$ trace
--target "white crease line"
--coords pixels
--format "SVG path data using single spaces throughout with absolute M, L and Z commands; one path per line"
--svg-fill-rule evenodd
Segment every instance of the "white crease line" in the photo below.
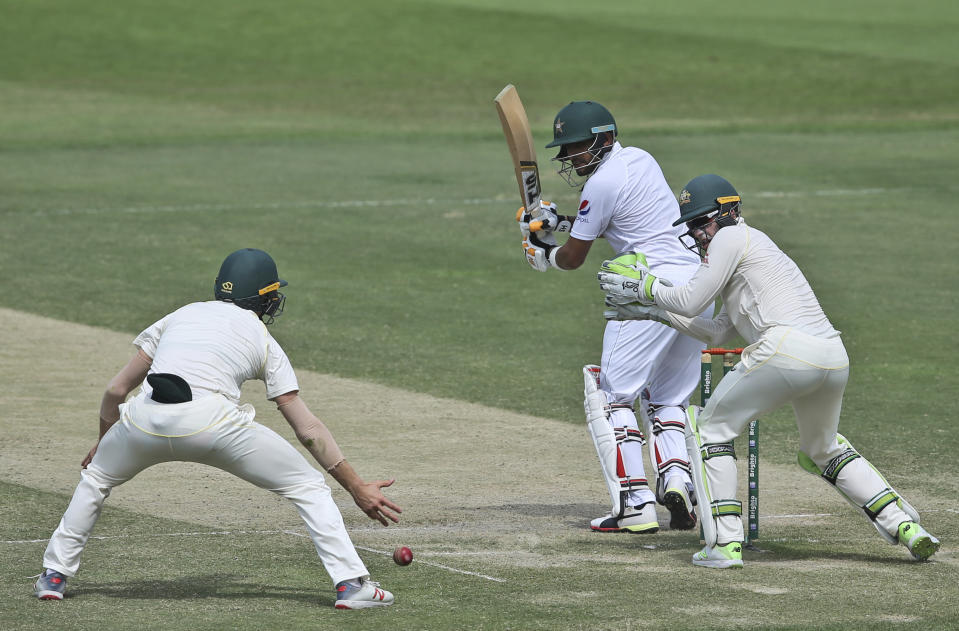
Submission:
M 418 559 L 414 559 L 414 562 L 439 568 L 449 571 L 461 574 L 475 576 L 496 582 L 506 582 L 506 579 L 498 578 L 471 571 L 463 570 L 428 561 Z M 354 544 L 354 548 L 390 557 L 392 557 L 392 553 Z M 306 535 L 292 531 L 283 531 L 287 534 L 302 537 L 308 537 Z
M 457 573 L 468 575 L 475 576 L 496 582 L 507 582 L 506 579 L 498 578 L 471 571 L 462 570 L 434 562 L 418 559 L 414 559 L 413 563 L 418 563 L 435 567 Z M 366 551 L 388 556 L 392 556 L 392 553 L 377 550 L 361 546 L 354 546 L 357 548 Z
M 244 534 L 284 534 L 308 539 L 308 535 L 291 530 L 241 530 L 239 531 L 223 531 L 189 532 L 125 535 L 91 536 L 90 539 L 103 540 L 123 539 L 127 538 L 168 537 L 207 536 L 224 536 Z M 416 562 L 461 574 L 474 576 L 497 582 L 506 582 L 506 579 L 497 578 L 479 573 L 460 569 L 424 560 L 417 559 Z M 42 539 L 22 540 L 12 540 L 0 541 L 3 544 L 23 544 L 44 543 L 48 542 L 49 538 Z M 358 549 L 390 557 L 392 553 L 362 546 L 354 545 Z
M 432 198 L 413 199 L 361 200 L 326 201 L 321 200 L 280 202 L 168 205 L 115 207 L 71 208 L 27 210 L 21 213 L 12 213 L 36 216 L 59 216 L 81 214 L 130 213 L 195 212 L 204 212 L 250 210 L 271 210 L 301 208 L 385 208 L 399 206 L 434 205 L 441 204 L 454 208 L 459 205 L 474 205 L 498 203 L 504 203 L 513 198 L 500 196 L 493 198 L 476 198 L 457 200 L 449 200 Z M 823 197 L 866 196 L 906 192 L 914 189 L 904 188 L 864 188 L 860 189 L 830 189 L 810 191 L 763 191 L 743 194 L 747 197 L 766 198 L 797 198 L 813 196 Z

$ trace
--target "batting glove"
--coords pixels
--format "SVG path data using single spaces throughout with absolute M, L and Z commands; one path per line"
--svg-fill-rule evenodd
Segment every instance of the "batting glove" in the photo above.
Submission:
M 525 206 L 519 208 L 516 217 L 524 237 L 531 232 L 569 232 L 573 220 L 569 217 L 556 214 L 556 204 L 540 200 L 540 213 L 535 217 L 526 211 Z
M 661 285 L 672 286 L 669 282 L 658 278 L 650 272 L 645 255 L 639 252 L 634 252 L 621 255 L 615 259 L 604 261 L 597 276 L 602 290 L 607 291 L 607 299 L 614 304 L 625 305 L 636 302 L 645 306 L 655 305 L 655 293 Z
M 559 248 L 555 238 L 551 233 L 542 232 L 538 234 L 534 233 L 530 233 L 524 238 L 523 245 L 524 251 L 527 261 L 532 268 L 543 273 L 551 267 L 555 267 L 559 269 L 555 261 L 555 257 Z

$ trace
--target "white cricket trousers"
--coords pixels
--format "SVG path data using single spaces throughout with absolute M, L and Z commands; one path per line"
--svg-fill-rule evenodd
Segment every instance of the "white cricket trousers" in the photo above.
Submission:
M 78 570 L 81 554 L 100 514 L 104 502 L 113 488 L 131 479 L 139 472 L 155 464 L 172 461 L 198 462 L 218 468 L 291 500 L 305 523 L 320 559 L 334 583 L 369 575 L 348 535 L 340 512 L 322 475 L 287 441 L 270 429 L 253 421 L 254 411 L 251 405 L 238 406 L 218 394 L 179 404 L 160 404 L 140 394 L 122 406 L 120 420 L 104 435 L 90 464 L 81 471 L 81 479 L 67 509 L 47 546 L 43 561 L 45 567 L 73 577 Z
M 683 483 L 691 483 L 684 431 L 686 406 L 699 381 L 699 362 L 704 343 L 657 322 L 631 320 L 607 322 L 604 335 L 599 388 L 605 392 L 609 403 L 634 405 L 644 389 L 648 389 L 648 403 L 657 407 L 657 415 L 664 423 L 646 426 L 647 440 L 655 444 L 656 477 L 677 475 Z M 620 447 L 627 476 L 633 478 L 646 478 L 641 444 L 637 442 L 627 442 Z M 639 428 L 633 410 L 620 408 L 612 411 L 609 420 L 613 427 Z M 652 490 L 645 489 L 630 492 L 629 505 L 638 506 L 655 500 Z M 711 304 L 707 311 L 711 317 L 713 308 Z M 647 411 L 641 410 L 642 416 L 646 417 Z
M 791 402 L 799 431 L 800 449 L 822 470 L 846 449 L 837 440 L 842 399 L 849 373 L 848 357 L 840 338 L 825 339 L 814 337 L 788 327 L 774 327 L 755 343 L 743 350 L 741 362 L 720 381 L 699 418 L 700 439 L 703 445 L 730 442 L 742 433 L 748 422 Z M 835 485 L 852 501 L 862 506 L 888 486 L 865 458 L 860 457 L 843 469 Z M 704 461 L 711 500 L 735 500 L 737 485 L 736 460 L 731 457 L 717 457 Z M 717 519 L 718 544 L 743 540 L 742 517 L 729 515 Z M 911 519 L 894 504 L 879 513 L 877 520 L 891 535 L 899 524 Z

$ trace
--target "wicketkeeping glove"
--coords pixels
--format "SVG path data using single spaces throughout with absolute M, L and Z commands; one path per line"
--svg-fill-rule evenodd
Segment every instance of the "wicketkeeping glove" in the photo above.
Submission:
M 655 293 L 661 285 L 672 286 L 670 282 L 658 278 L 650 273 L 645 255 L 639 252 L 634 252 L 621 255 L 612 260 L 604 261 L 597 276 L 602 290 L 607 291 L 607 300 L 615 304 L 627 304 L 635 302 L 648 306 L 655 304 Z
M 540 214 L 534 218 L 531 214 L 527 212 L 525 206 L 518 209 L 516 217 L 524 237 L 531 232 L 543 232 L 547 233 L 558 232 L 568 232 L 572 225 L 572 218 L 555 213 L 557 209 L 556 204 L 540 200 Z
M 671 326 L 665 310 L 658 306 L 654 305 L 642 305 L 635 302 L 627 304 L 617 304 L 607 299 L 606 304 L 607 308 L 604 312 L 604 316 L 606 320 L 652 320 L 666 325 Z

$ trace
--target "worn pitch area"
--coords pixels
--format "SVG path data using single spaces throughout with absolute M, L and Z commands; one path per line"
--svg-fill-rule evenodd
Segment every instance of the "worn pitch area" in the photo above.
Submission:
M 668 514 L 659 508 L 664 531 L 655 536 L 607 536 L 588 532 L 588 521 L 609 509 L 594 450 L 583 426 L 301 370 L 298 375 L 304 400 L 331 428 L 348 458 L 366 480 L 395 477 L 396 484 L 386 493 L 404 508 L 401 523 L 385 529 L 367 519 L 333 480 L 334 494 L 356 543 L 369 554 L 401 544 L 412 546 L 418 558 L 491 575 L 522 567 L 572 566 L 592 562 L 620 564 L 627 569 L 641 559 L 643 572 L 664 572 L 697 550 L 698 538 L 691 532 L 668 532 Z M 4 384 L 0 406 L 0 480 L 70 495 L 78 479 L 79 464 L 96 438 L 99 401 L 107 381 L 133 355 L 132 336 L 0 308 L 0 381 Z M 106 505 L 196 524 L 199 529 L 306 533 L 294 509 L 281 499 L 211 467 L 187 463 L 169 463 L 149 469 L 113 492 Z M 839 514 L 844 521 L 860 519 L 822 484 L 794 468 L 762 463 L 762 528 L 774 538 L 778 526 L 800 523 L 812 526 L 837 519 L 821 513 Z M 258 420 L 295 443 L 292 431 L 264 395 L 262 384 L 250 383 L 243 398 L 256 406 Z M 919 509 L 936 505 L 937 499 L 908 490 Z M 56 523 L 37 523 L 36 538 L 48 537 Z M 656 561 L 655 549 L 672 551 Z M 772 556 L 757 558 L 760 563 L 776 563 Z M 38 463 L 44 463 L 42 480 L 36 475 Z M 864 522 L 863 536 L 876 536 Z M 123 535 L 97 530 L 95 536 Z

